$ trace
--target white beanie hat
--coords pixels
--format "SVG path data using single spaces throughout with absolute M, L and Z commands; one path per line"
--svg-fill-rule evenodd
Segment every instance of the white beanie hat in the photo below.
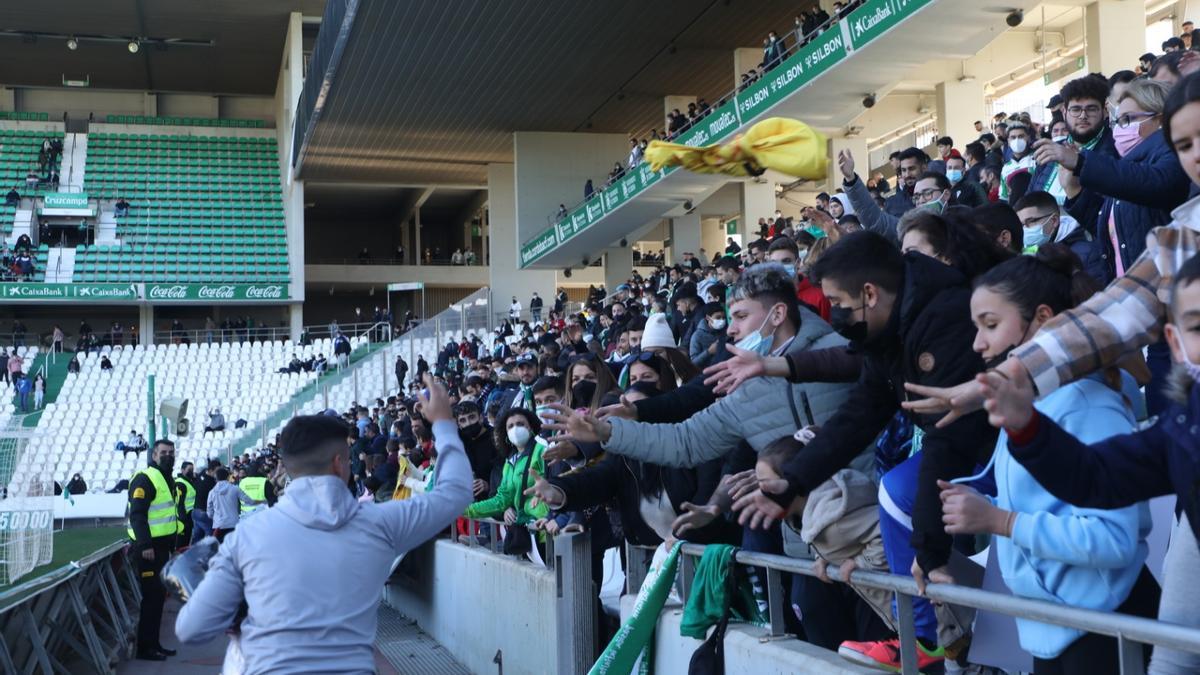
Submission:
M 642 350 L 665 347 L 674 348 L 678 346 L 664 313 L 658 313 L 651 316 L 647 319 L 641 342 Z

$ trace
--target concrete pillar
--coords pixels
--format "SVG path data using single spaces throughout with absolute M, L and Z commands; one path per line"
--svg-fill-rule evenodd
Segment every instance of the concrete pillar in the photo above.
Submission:
M 605 249 L 604 258 L 604 279 L 605 287 L 611 292 L 619 285 L 626 282 L 632 274 L 633 262 L 633 250 L 630 246 Z
M 489 268 L 489 279 L 493 315 L 506 313 L 513 296 L 518 297 L 525 309 L 534 290 L 544 299 L 552 299 L 555 288 L 555 271 L 551 269 L 523 271 L 519 270 L 519 251 L 522 240 L 518 233 L 515 168 L 513 164 L 488 164 L 488 195 L 490 232 L 494 236 Z
M 154 324 L 153 320 L 154 314 L 153 306 L 148 304 L 139 305 L 139 324 L 138 328 L 139 334 L 139 343 L 146 347 L 151 346 L 153 342 Z
M 8 112 L 15 111 L 15 90 L 10 87 L 0 87 L 0 111 L 6 111 Z
M 671 219 L 671 244 L 668 250 L 668 264 L 675 264 L 683 261 L 683 253 L 688 252 L 698 255 L 701 247 L 701 219 L 698 210 L 680 217 Z
M 741 184 L 741 215 L 738 221 L 737 233 L 742 238 L 739 244 L 744 248 L 747 243 L 758 238 L 758 219 L 772 217 L 776 208 L 776 197 L 773 183 L 769 181 L 763 182 L 746 181 Z
M 158 94 L 145 93 L 143 106 L 145 116 L 157 116 L 158 104 Z
M 955 80 L 944 81 L 936 85 L 936 109 L 940 131 L 953 139 L 955 148 L 962 152 L 968 142 L 975 140 L 979 134 L 974 129 L 974 122 L 981 119 L 987 127 L 988 114 L 985 103 L 983 82 L 980 78 L 972 81 L 962 82 Z
M 830 177 L 828 192 L 832 193 L 842 185 L 842 176 L 836 160 L 839 152 L 844 149 L 849 150 L 854 158 L 857 172 L 861 179 L 865 181 L 869 179 L 869 158 L 867 150 L 867 144 L 865 136 L 860 135 L 852 138 L 830 138 L 830 145 L 831 160 L 829 164 L 829 173 Z
M 759 47 L 752 48 L 738 48 L 734 50 L 733 58 L 734 68 L 734 87 L 740 84 L 742 75 L 755 69 L 761 62 L 763 58 L 763 50 Z
M 1143 33 L 1145 22 L 1145 3 L 1129 2 L 1122 0 L 1097 0 L 1086 6 L 1086 44 L 1087 71 L 1109 73 L 1133 67 L 1145 47 L 1143 38 L 1131 39 L 1131 28 L 1138 37 Z
M 420 207 L 415 208 L 414 217 L 415 248 L 413 252 L 415 263 L 419 265 L 424 263 L 424 249 L 422 245 L 422 239 L 421 235 L 422 231 L 420 212 Z
M 299 344 L 303 327 L 303 307 L 302 303 L 294 303 L 288 305 L 289 329 L 289 334 L 290 338 L 294 344 Z

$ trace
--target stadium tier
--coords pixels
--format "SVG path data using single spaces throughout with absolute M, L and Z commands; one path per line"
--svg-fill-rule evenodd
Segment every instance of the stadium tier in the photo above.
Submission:
M 23 197 L 41 196 L 46 192 L 55 190 L 47 188 L 45 183 L 42 187 L 27 187 L 26 178 L 31 170 L 36 171 L 39 166 L 39 152 L 44 140 L 63 139 L 63 131 L 57 130 L 0 129 L 0 184 L 5 192 L 15 187 Z M 6 228 L 5 234 L 11 233 L 14 210 L 10 207 L 0 213 L 0 227 Z
M 181 437 L 170 431 L 177 445 L 179 461 L 200 461 L 217 456 L 246 435 L 262 433 L 258 423 L 318 377 L 316 373 L 278 373 L 294 354 L 304 358 L 321 353 L 332 355 L 331 343 L 327 338 L 306 346 L 295 346 L 285 341 L 242 343 L 140 346 L 109 349 L 93 354 L 79 353 L 81 373 L 68 375 L 55 402 L 47 405 L 29 452 L 22 459 L 21 470 L 37 472 L 50 467 L 56 480 L 63 484 L 75 473 L 80 473 L 92 492 L 107 490 L 145 464 L 145 456 L 117 451 L 117 443 L 125 441 L 132 431 L 147 434 L 147 375 L 155 374 L 156 401 L 175 397 L 188 399 L 189 434 Z M 224 431 L 204 434 L 208 411 L 219 408 L 226 422 Z M 102 354 L 108 356 L 114 368 L 106 371 L 100 368 Z M 366 338 L 355 338 L 351 347 L 356 347 Z
M 128 215 L 117 218 L 118 246 L 82 246 L 77 249 L 74 282 L 229 282 L 284 283 L 289 280 L 286 235 L 280 192 L 277 148 L 274 138 L 218 136 L 94 133 L 89 134 L 85 189 L 89 195 L 104 200 L 126 199 L 132 204 Z

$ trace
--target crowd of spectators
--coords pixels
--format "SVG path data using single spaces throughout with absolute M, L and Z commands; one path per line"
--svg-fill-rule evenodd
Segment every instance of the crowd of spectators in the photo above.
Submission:
M 988 548 L 998 557 L 1002 581 L 1017 595 L 1195 625 L 1196 509 L 1189 439 L 1200 389 L 1200 344 L 1192 329 L 1200 314 L 1200 272 L 1194 203 L 1200 172 L 1194 151 L 1200 132 L 1200 54 L 1177 52 L 1157 58 L 1138 71 L 1070 80 L 1049 103 L 1049 121 L 1041 124 L 1024 114 L 998 115 L 960 152 L 950 137 L 938 137 L 936 157 L 912 147 L 893 156 L 894 179 L 860 177 L 850 152 L 836 158 L 842 186 L 796 216 L 764 215 L 745 248 L 732 241 L 712 258 L 687 255 L 603 293 L 598 288 L 578 312 L 555 306 L 541 322 L 516 313 L 487 336 L 469 335 L 416 364 L 446 384 L 470 459 L 476 500 L 463 516 L 498 519 L 510 526 L 502 548 L 515 556 L 543 546 L 544 537 L 570 530 L 588 532 L 594 552 L 624 542 L 652 545 L 675 539 L 732 543 L 749 550 L 816 558 L 827 578 L 861 568 L 914 576 L 919 584 L 950 582 L 949 560 Z M 436 456 L 408 368 L 397 363 L 398 392 L 348 413 L 356 495 L 375 500 L 403 498 L 436 476 Z M 785 580 L 795 612 L 787 616 L 788 631 L 863 665 L 899 668 L 896 620 L 889 600 L 797 575 Z M 1039 672 L 1116 673 L 1117 640 L 1018 618 L 1018 638 Z M 966 661 L 972 632 L 961 613 L 918 599 L 914 607 L 921 670 Z M 1147 536 L 1164 516 L 1150 513 L 1148 498 L 1176 493 L 1179 513 L 1165 561 L 1149 558 Z M 1196 657 L 1155 648 L 1152 673 L 1196 672 Z M 480 540 L 490 535 L 462 520 L 458 536 Z M 1162 589 L 1148 569 L 1163 564 Z

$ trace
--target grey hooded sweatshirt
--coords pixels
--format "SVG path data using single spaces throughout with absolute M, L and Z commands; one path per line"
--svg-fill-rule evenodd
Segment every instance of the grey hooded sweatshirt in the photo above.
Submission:
M 431 491 L 406 500 L 378 504 L 358 502 L 341 479 L 331 475 L 299 478 L 291 482 L 276 506 L 245 520 L 223 543 L 202 583 L 178 615 L 175 630 L 182 643 L 202 643 L 219 636 L 230 626 L 242 600 L 248 604 L 248 614 L 241 626 L 241 646 L 249 673 L 375 673 L 373 645 L 376 636 L 378 603 L 395 559 L 445 529 L 472 502 L 472 474 L 454 421 L 435 421 L 432 429 L 438 452 L 438 481 Z

